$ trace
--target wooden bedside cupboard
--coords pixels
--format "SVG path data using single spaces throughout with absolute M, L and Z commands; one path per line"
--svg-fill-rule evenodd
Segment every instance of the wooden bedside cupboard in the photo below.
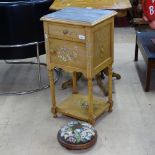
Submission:
M 47 15 L 40 19 L 43 20 L 44 26 L 45 39 L 47 59 L 47 64 L 49 76 L 51 92 L 52 102 L 52 111 L 55 117 L 59 113 L 81 120 L 89 122 L 94 124 L 96 119 L 103 113 L 107 110 L 112 112 L 112 72 L 114 37 L 114 17 L 117 13 L 115 11 L 94 9 L 83 8 L 79 8 L 69 7 L 61 10 Z M 56 102 L 54 82 L 54 73 L 53 71 L 55 67 L 61 68 L 66 71 L 73 73 L 73 94 L 68 98 L 64 100 L 61 104 L 57 105 Z M 93 96 L 93 85 L 92 80 L 95 75 L 107 67 L 108 69 L 108 89 L 109 87 L 108 97 L 107 101 Z M 85 96 L 79 93 L 78 92 L 76 81 L 76 72 L 82 72 L 88 81 L 88 95 Z

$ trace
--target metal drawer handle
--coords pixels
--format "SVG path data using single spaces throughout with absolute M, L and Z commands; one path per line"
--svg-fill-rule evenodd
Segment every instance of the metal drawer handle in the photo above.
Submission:
M 69 31 L 67 30 L 63 30 L 63 34 L 68 34 Z

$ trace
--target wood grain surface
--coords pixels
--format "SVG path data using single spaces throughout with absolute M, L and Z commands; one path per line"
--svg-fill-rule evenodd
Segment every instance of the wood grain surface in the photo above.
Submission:
M 51 6 L 50 5 L 50 9 L 58 10 L 62 9 L 66 7 L 88 7 L 100 9 L 109 9 L 122 10 L 131 8 L 131 4 L 129 0 L 55 0 Z

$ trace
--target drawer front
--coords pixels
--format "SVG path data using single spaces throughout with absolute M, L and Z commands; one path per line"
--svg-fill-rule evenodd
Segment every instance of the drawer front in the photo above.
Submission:
M 80 42 L 85 42 L 85 29 L 83 27 L 79 26 L 68 25 L 58 24 L 57 24 L 52 23 L 48 25 L 48 28 L 49 32 L 48 30 L 49 35 L 53 38 L 57 38 L 60 39 L 73 41 Z
M 74 42 L 63 40 L 56 39 L 50 38 L 48 39 L 49 43 L 49 50 L 48 50 L 50 58 L 50 63 L 54 64 L 59 67 L 65 66 L 70 67 L 75 67 L 84 70 L 86 69 L 86 55 L 85 44 L 81 43 Z

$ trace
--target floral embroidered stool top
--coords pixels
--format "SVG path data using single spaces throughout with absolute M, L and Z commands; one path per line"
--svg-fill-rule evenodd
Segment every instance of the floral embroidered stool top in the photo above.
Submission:
M 71 121 L 66 125 L 61 128 L 58 132 L 57 138 L 61 145 L 69 149 L 85 149 L 91 147 L 96 142 L 97 138 L 97 133 L 94 127 L 90 124 L 85 122 L 79 121 Z

